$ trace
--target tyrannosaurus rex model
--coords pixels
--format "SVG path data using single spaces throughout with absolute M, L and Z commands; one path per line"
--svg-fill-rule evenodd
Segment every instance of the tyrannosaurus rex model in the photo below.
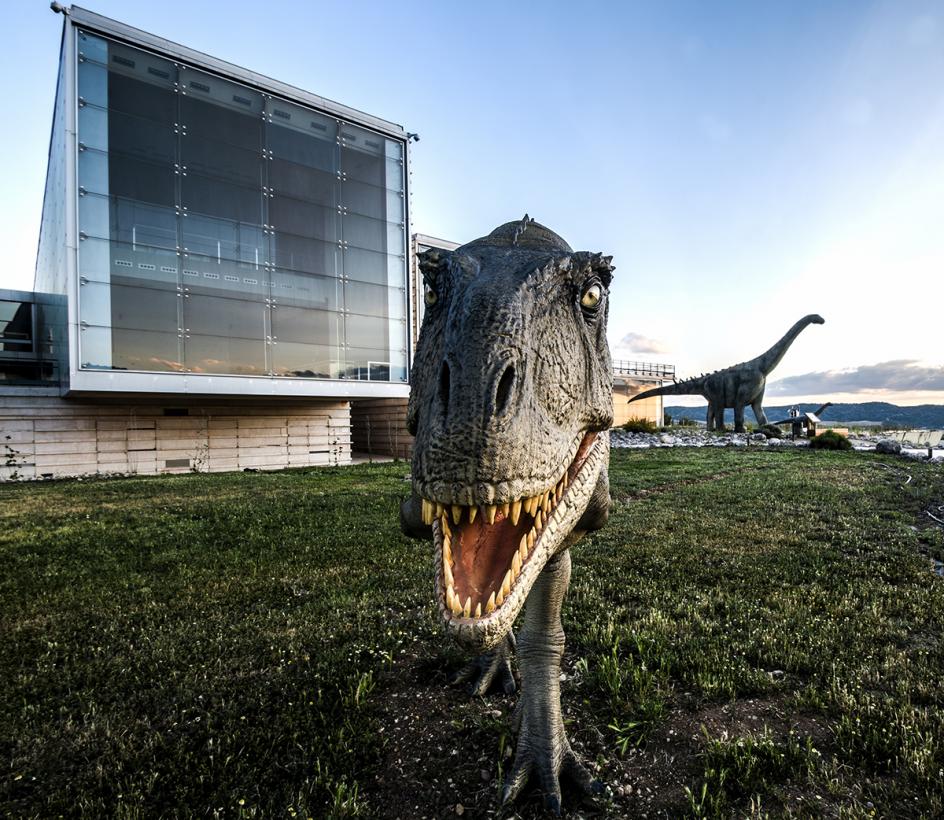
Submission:
M 744 412 L 747 405 L 751 406 L 759 426 L 769 424 L 763 406 L 766 378 L 779 363 L 798 335 L 810 324 L 824 324 L 824 319 L 816 314 L 810 314 L 797 321 L 779 341 L 763 354 L 747 362 L 737 364 L 715 372 L 643 392 L 631 398 L 630 402 L 661 395 L 702 395 L 708 400 L 707 421 L 707 430 L 724 430 L 724 412 L 726 408 L 734 408 L 735 432 L 744 432 Z
M 407 534 L 434 538 L 437 604 L 448 631 L 463 645 L 478 652 L 476 691 L 484 691 L 493 681 L 514 689 L 508 662 L 516 646 L 523 688 L 515 714 L 518 736 L 515 762 L 504 783 L 503 801 L 511 801 L 534 774 L 551 810 L 561 811 L 560 776 L 566 776 L 587 792 L 598 788 L 568 743 L 561 715 L 559 673 L 565 640 L 559 615 L 571 572 L 570 547 L 584 531 L 602 527 L 609 515 L 608 432 L 612 421 L 611 364 L 605 333 L 612 257 L 572 250 L 559 236 L 525 216 L 451 252 L 430 251 L 421 256 L 426 311 L 413 365 L 407 424 L 415 439 L 412 470 L 413 496 L 401 507 L 401 524 Z M 510 629 L 524 606 L 524 623 L 516 643 Z

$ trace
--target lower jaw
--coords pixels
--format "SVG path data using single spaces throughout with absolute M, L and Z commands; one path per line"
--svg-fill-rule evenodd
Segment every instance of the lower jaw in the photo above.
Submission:
M 443 561 L 443 543 L 450 524 L 438 517 L 433 523 L 435 553 L 437 568 L 437 597 L 441 615 L 448 631 L 465 647 L 478 651 L 485 651 L 498 643 L 512 626 L 538 576 L 552 556 L 565 546 L 567 537 L 580 519 L 591 497 L 608 450 L 606 438 L 597 434 L 586 434 L 591 443 L 588 448 L 581 447 L 572 467 L 576 466 L 567 488 L 553 508 L 510 589 L 501 604 L 491 612 L 475 617 L 474 613 L 455 613 L 447 600 L 447 586 Z

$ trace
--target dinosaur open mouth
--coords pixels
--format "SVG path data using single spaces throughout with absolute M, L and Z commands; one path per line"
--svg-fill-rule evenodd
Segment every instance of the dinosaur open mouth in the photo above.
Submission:
M 587 433 L 582 438 L 573 459 L 557 481 L 540 493 L 502 504 L 488 504 L 479 506 L 449 505 L 422 499 L 422 513 L 425 524 L 439 524 L 436 539 L 444 610 L 453 617 L 469 619 L 487 618 L 504 604 L 538 547 L 545 532 L 553 533 L 557 525 L 555 511 L 567 495 L 570 486 L 578 476 L 593 447 L 597 433 Z

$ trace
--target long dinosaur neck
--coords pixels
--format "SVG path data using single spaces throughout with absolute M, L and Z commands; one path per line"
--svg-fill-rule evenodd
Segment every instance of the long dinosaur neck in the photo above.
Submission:
M 816 315 L 808 315 L 797 321 L 787 332 L 784 336 L 767 351 L 756 359 L 760 369 L 766 376 L 776 367 L 799 334 L 811 323 L 816 319 Z

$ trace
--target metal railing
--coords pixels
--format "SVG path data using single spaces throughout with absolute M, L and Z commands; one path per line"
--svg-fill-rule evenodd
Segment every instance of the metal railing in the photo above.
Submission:
M 675 366 L 671 364 L 624 360 L 613 360 L 613 375 L 640 376 L 653 377 L 667 379 L 675 379 Z

